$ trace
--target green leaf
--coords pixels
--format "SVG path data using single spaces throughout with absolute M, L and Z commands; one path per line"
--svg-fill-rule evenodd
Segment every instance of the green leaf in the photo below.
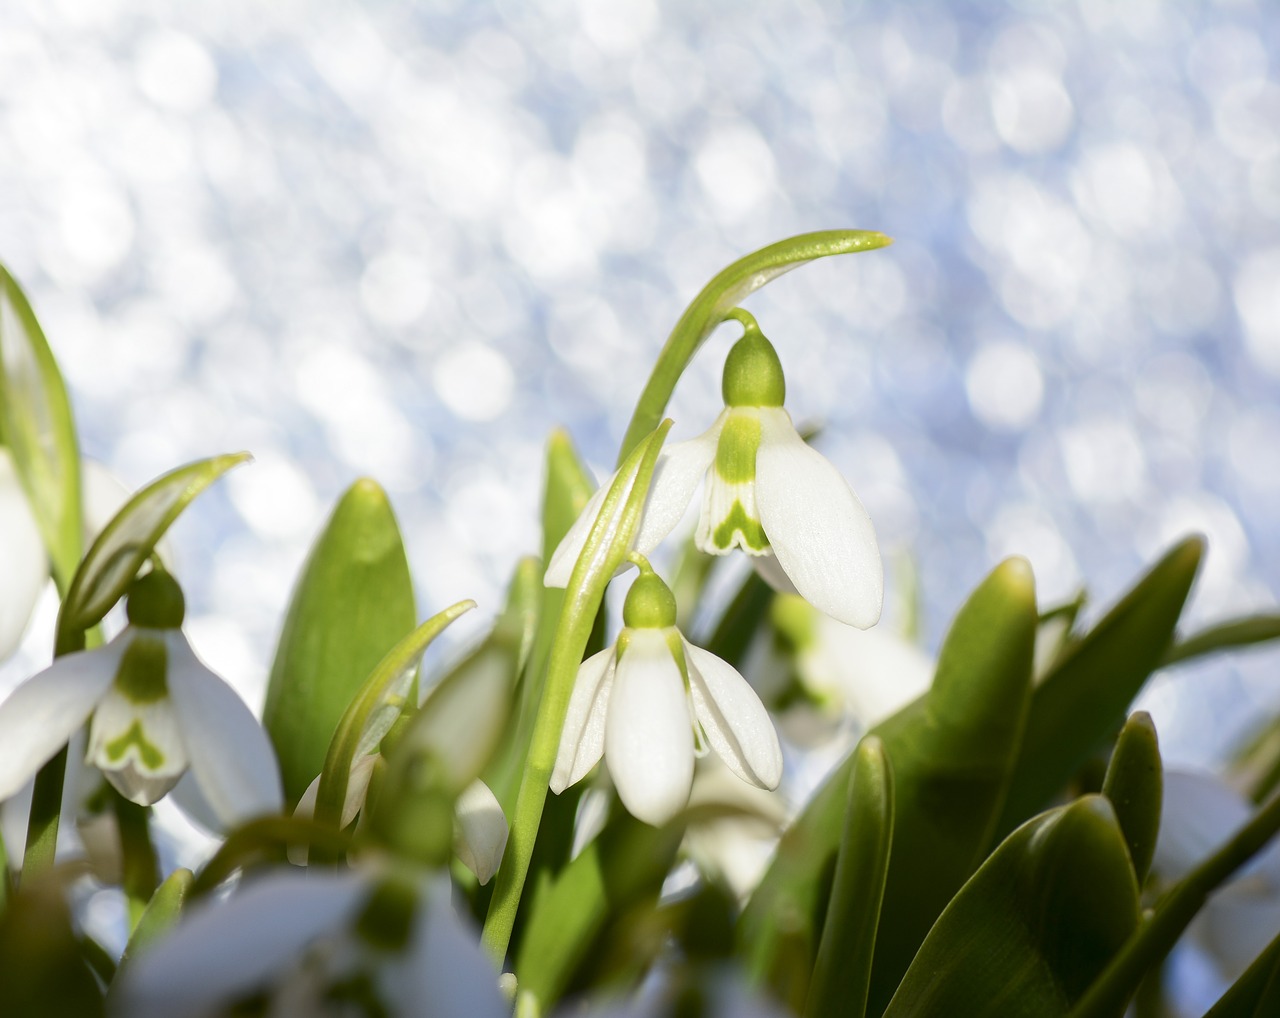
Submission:
M 1163 771 L 1156 730 L 1149 714 L 1137 711 L 1127 721 L 1118 738 L 1105 775 L 1102 792 L 1113 805 L 1128 847 L 1139 887 L 1145 881 L 1154 855 L 1160 822 L 1163 788 Z
M 179 867 L 163 881 L 153 895 L 130 937 L 121 959 L 122 966 L 165 934 L 177 923 L 195 878 L 191 870 Z
M 23 291 L 4 266 L 0 264 L 0 439 L 9 449 L 46 547 L 60 591 L 66 591 L 81 557 L 82 533 L 80 458 L 74 420 L 65 385 L 47 341 Z
M 1067 783 L 1076 770 L 1120 728 L 1130 704 L 1165 655 L 1203 554 L 1204 540 L 1192 536 L 1169 551 L 1097 625 L 1063 654 L 1033 693 L 1025 737 L 998 831 L 1005 832 L 1048 803 Z
M 1021 737 L 1029 695 L 1033 647 L 1037 618 L 1033 578 L 1025 560 L 1013 557 L 996 568 L 962 606 L 941 649 L 936 676 L 930 691 L 873 730 L 883 741 L 894 768 L 894 841 L 877 939 L 868 1013 L 879 1014 L 932 922 L 980 861 L 1002 804 Z M 787 1001 L 802 1002 L 843 826 L 845 797 L 853 756 L 834 772 L 782 839 L 775 860 L 748 905 L 739 926 L 749 969 L 757 979 L 767 979 Z
M 122 597 L 169 527 L 194 499 L 227 471 L 252 459 L 248 453 L 236 453 L 209 458 L 170 471 L 144 486 L 119 510 L 90 547 L 73 578 L 60 610 L 58 624 L 58 644 L 70 643 L 102 619 L 114 604 Z
M 869 735 L 856 747 L 849 785 L 845 825 L 836 865 L 831 896 L 804 1013 L 809 1018 L 838 1014 L 853 1018 L 865 1015 L 878 927 L 893 838 L 894 810 L 893 772 L 881 739 Z
M 95 1018 L 104 1014 L 102 995 L 86 962 L 86 946 L 77 940 L 65 885 L 74 874 L 70 871 L 25 875 L 21 890 L 11 898 L 8 909 L 0 916 L 0 1009 L 7 1018 L 41 1018 L 48 1015 L 73 1015 L 77 1018 Z
M 700 346 L 733 308 L 748 296 L 782 274 L 817 258 L 869 250 L 887 246 L 891 239 L 875 231 L 835 230 L 804 234 L 781 241 L 748 255 L 724 269 L 710 281 L 687 308 L 668 337 L 639 400 L 623 441 L 618 458 L 620 464 L 640 441 L 654 429 L 662 418 L 677 381 Z
M 367 678 L 391 648 L 414 629 L 416 614 L 412 582 L 399 528 L 385 492 L 375 481 L 364 479 L 356 481 L 342 496 L 313 547 L 295 587 L 279 641 L 268 684 L 263 720 L 279 757 L 287 802 L 293 806 L 323 767 L 338 721 Z
M 1280 935 L 1277 935 L 1247 969 L 1205 1015 L 1204 1018 L 1272 1018 L 1280 1012 Z
M 1280 639 L 1280 614 L 1271 613 L 1252 616 L 1233 620 L 1210 627 L 1184 639 L 1179 639 L 1165 655 L 1161 665 L 1166 666 L 1191 660 L 1223 650 L 1237 649 L 1273 640 Z
M 1010 1018 L 1050 1018 L 1066 1014 L 1139 924 L 1138 892 L 1125 843 L 1108 799 L 1092 794 L 1027 822 L 1003 842 L 958 893 L 934 925 L 884 1014 L 884 1018 L 952 1018 L 959 1015 Z

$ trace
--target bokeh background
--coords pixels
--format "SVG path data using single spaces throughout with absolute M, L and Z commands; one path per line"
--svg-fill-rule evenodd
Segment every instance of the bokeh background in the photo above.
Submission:
M 854 483 L 888 548 L 914 558 L 925 600 L 925 641 L 934 649 L 962 596 L 1006 553 L 1031 557 L 1046 605 L 1089 583 L 1095 612 L 1166 545 L 1189 529 L 1207 533 L 1211 547 L 1191 616 L 1203 622 L 1275 603 L 1280 570 L 1280 9 L 1260 2 L 772 3 L 579 0 L 401 3 L 11 0 L 0 7 L 0 256 L 27 288 L 71 386 L 85 451 L 133 486 L 194 457 L 245 448 L 258 458 L 198 502 L 172 536 L 199 650 L 257 704 L 291 582 L 330 504 L 353 478 L 369 473 L 390 490 L 415 568 L 423 616 L 463 596 L 494 609 L 515 556 L 534 550 L 543 438 L 563 423 L 598 470 L 609 467 L 645 374 L 681 308 L 717 270 L 748 251 L 793 233 L 840 226 L 881 230 L 897 238 L 891 249 L 809 265 L 747 301 L 782 354 L 795 418 L 825 425 L 819 444 Z M 1210 763 L 1280 698 L 1276 656 L 1262 651 L 1160 677 L 1146 697 L 1173 763 Z M 677 439 L 703 431 L 718 409 L 719 365 L 736 329 L 724 328 L 697 359 L 672 404 Z M 52 607 L 46 604 L 4 686 L 47 656 Z

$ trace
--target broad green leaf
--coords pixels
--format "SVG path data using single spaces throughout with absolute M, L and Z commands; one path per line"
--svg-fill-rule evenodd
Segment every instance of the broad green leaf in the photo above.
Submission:
M 1271 1018 L 1280 1013 L 1280 934 L 1278 934 L 1257 958 L 1205 1015 L 1204 1018 Z
M 124 594 L 169 527 L 194 499 L 227 471 L 252 459 L 248 453 L 235 453 L 205 459 L 170 471 L 145 486 L 132 496 L 101 532 L 80 563 L 61 606 L 58 623 L 58 641 L 60 646 L 74 641 L 79 634 L 97 624 Z
M 313 547 L 295 587 L 283 627 L 269 679 L 263 719 L 280 761 L 287 802 L 292 807 L 322 768 L 339 719 L 376 666 L 397 642 L 414 630 L 416 615 L 412 582 L 399 528 L 385 492 L 375 481 L 365 478 L 354 483 L 342 496 Z
M 700 346 L 731 310 L 748 296 L 782 274 L 817 258 L 859 252 L 887 246 L 892 241 L 881 233 L 853 230 L 835 230 L 804 234 L 775 243 L 743 258 L 724 269 L 709 282 L 683 313 L 666 341 L 634 412 L 619 453 L 618 462 L 622 462 L 638 443 L 656 427 L 662 418 L 677 381 Z
M 163 881 L 153 895 L 129 939 L 121 960 L 122 966 L 165 934 L 177 923 L 194 881 L 194 876 L 191 870 L 179 867 Z
M 42 535 L 60 590 L 66 591 L 81 557 L 82 533 L 80 460 L 75 425 L 66 388 L 49 345 L 23 291 L 4 266 L 0 264 L 0 442 L 8 447 Z
M 1101 792 L 1111 801 L 1130 852 L 1137 882 L 1140 887 L 1146 879 L 1155 851 L 1161 816 L 1163 788 L 1163 771 L 1156 730 L 1149 714 L 1137 711 L 1127 721 L 1118 738 L 1106 771 Z
M 881 740 L 870 735 L 857 746 L 849 786 L 845 825 L 835 870 L 831 896 L 804 1013 L 809 1018 L 838 1014 L 853 1018 L 865 1015 L 878 927 L 893 838 L 894 806 L 893 771 Z
M 1162 662 L 1163 667 L 1198 658 L 1218 651 L 1236 649 L 1280 639 L 1280 614 L 1260 614 L 1253 616 L 1229 621 L 1210 627 L 1184 639 L 1178 639 L 1168 650 Z
M 1108 799 L 1094 794 L 1029 821 L 1006 839 L 956 895 L 930 932 L 884 1014 L 884 1018 L 982 1018 L 1049 1018 L 1066 1015 L 1139 923 L 1138 891 L 1125 843 Z
M 1097 625 L 1064 653 L 1034 691 L 1022 748 L 997 833 L 1004 833 L 1046 805 L 1067 783 L 1076 770 L 1120 728 L 1130 704 L 1165 655 L 1204 551 L 1203 539 L 1192 536 L 1169 551 Z
M 1002 803 L 1021 736 L 1030 689 L 1032 652 L 1037 619 L 1033 577 L 1025 560 L 1014 557 L 996 568 L 962 606 L 940 651 L 936 677 L 930 691 L 876 728 L 894 768 L 894 841 L 878 933 L 868 1013 L 881 1011 L 932 922 L 980 861 Z M 803 1000 L 843 826 L 845 798 L 853 756 L 833 773 L 781 840 L 775 859 L 738 924 L 749 970 L 794 1003 Z

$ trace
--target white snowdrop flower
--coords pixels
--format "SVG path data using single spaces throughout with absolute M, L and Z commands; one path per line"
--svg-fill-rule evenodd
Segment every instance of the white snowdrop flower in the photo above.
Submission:
M 282 871 L 255 880 L 224 901 L 211 901 L 192 911 L 173 932 L 130 961 L 113 991 L 114 1014 L 131 1018 L 193 1018 L 239 1012 L 236 1008 L 256 1002 L 275 1018 L 293 1018 L 360 1013 L 420 1015 L 430 1018 L 507 1018 L 511 1010 L 498 989 L 498 977 L 473 935 L 450 907 L 448 888 L 399 871 Z
M 801 439 L 783 405 L 786 384 L 777 354 L 749 314 L 737 308 L 731 315 L 744 324 L 745 332 L 727 357 L 723 378 L 725 408 L 710 429 L 695 439 L 670 445 L 660 455 L 635 542 L 635 551 L 648 555 L 679 522 L 701 478 L 707 479 L 695 542 L 706 554 L 723 555 L 738 547 L 751 557 L 757 570 L 777 589 L 797 592 L 821 611 L 846 624 L 867 629 L 879 620 L 883 596 L 883 569 L 873 524 L 854 492 L 836 469 Z M 548 586 L 565 587 L 611 483 L 603 484 L 553 554 L 544 579 Z
M 185 607 L 179 585 L 164 571 L 153 571 L 132 584 L 127 607 L 130 625 L 104 647 L 63 656 L 15 690 L 0 706 L 0 800 L 9 798 L 67 743 L 71 735 L 89 720 L 88 759 L 126 799 L 149 806 L 165 795 L 190 767 L 200 793 L 219 822 L 229 827 L 249 817 L 280 811 L 283 800 L 278 766 L 265 732 L 235 691 L 199 661 L 180 629 Z
M 731 665 L 686 641 L 675 627 L 675 601 L 668 587 L 640 556 L 634 556 L 642 570 L 627 595 L 623 611 L 624 625 L 615 645 L 587 659 L 579 667 L 549 788 L 558 793 L 580 780 L 604 757 L 622 803 L 636 818 L 658 826 L 674 817 L 688 802 L 696 755 L 705 754 L 708 744 L 740 779 L 764 788 L 775 789 L 782 775 L 781 749 L 769 715 L 748 683 Z

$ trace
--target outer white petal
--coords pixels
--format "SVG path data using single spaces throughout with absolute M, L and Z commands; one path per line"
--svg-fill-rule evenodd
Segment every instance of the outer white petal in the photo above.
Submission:
M 1212 897 L 1191 928 L 1202 945 L 1212 954 L 1224 977 L 1230 981 L 1236 980 L 1280 931 L 1280 889 L 1266 884 L 1260 876 L 1255 875 L 1228 884 Z
M 50 667 L 16 688 L 0 706 L 0 800 L 10 798 L 58 751 L 83 724 L 114 681 L 121 655 L 134 634 L 127 630 L 106 646 L 58 658 Z
M 883 597 L 883 567 L 872 521 L 846 481 L 825 458 L 805 444 L 796 432 L 784 410 L 761 409 L 761 443 L 757 454 L 756 495 L 761 522 L 779 563 L 803 597 L 821 611 L 844 623 L 867 629 L 879 620 Z
M 570 862 L 574 859 L 602 832 L 609 818 L 612 796 L 610 791 L 600 787 L 591 787 L 586 789 L 580 798 L 576 812 L 572 844 L 570 852 Z
M 166 634 L 169 663 L 168 679 L 170 698 L 179 719 L 192 770 L 206 799 L 222 823 L 229 827 L 243 820 L 259 815 L 279 812 L 284 804 L 279 768 L 265 730 L 231 687 L 199 661 L 181 633 L 174 629 Z
M 732 771 L 744 780 L 764 788 L 775 789 L 782 777 L 783 760 L 779 741 L 771 719 L 756 693 L 736 669 L 713 654 L 684 640 L 684 645 L 690 672 L 690 690 L 696 713 L 712 746 Z
M 607 494 L 617 476 L 617 471 L 599 486 L 582 511 L 553 553 L 544 575 L 544 584 L 548 587 L 567 587 L 574 567 L 582 551 L 590 531 L 595 522 Z
M 461 794 L 455 806 L 455 852 L 464 865 L 476 875 L 481 885 L 487 884 L 500 865 L 508 838 L 508 825 L 500 805 L 490 788 L 482 781 L 476 780 Z
M 864 729 L 874 726 L 923 694 L 931 685 L 935 669 L 934 661 L 915 644 L 879 626 L 868 630 L 861 630 L 819 615 L 814 646 L 800 654 L 797 664 L 804 682 L 819 692 L 834 693 L 845 701 L 849 712 Z
M 578 781 L 598 762 L 603 752 L 605 720 L 613 678 L 615 648 L 611 646 L 582 662 L 577 673 L 549 787 L 557 794 Z
M 794 584 L 782 568 L 774 554 L 769 553 L 762 555 L 753 555 L 748 558 L 752 566 L 760 576 L 774 591 L 784 594 L 798 595 L 799 593 Z
M 508 1018 L 512 1010 L 498 988 L 498 975 L 479 945 L 477 936 L 451 909 L 447 895 L 433 892 L 420 909 L 418 924 L 412 943 L 414 992 L 397 1013 L 419 1015 L 423 1018 Z
M 1166 771 L 1163 780 L 1163 802 L 1153 868 L 1167 879 L 1179 879 L 1219 847 L 1252 816 L 1253 808 L 1245 798 L 1216 776 L 1204 773 Z
M 0 447 L 0 579 L 0 662 L 9 657 L 18 647 L 37 600 L 49 578 L 49 572 L 41 535 L 7 451 Z
M 692 781 L 694 750 L 692 724 L 681 674 L 668 646 L 663 631 L 648 629 L 632 629 L 630 643 L 617 664 L 606 724 L 605 751 L 608 767 L 623 804 L 638 819 L 657 826 L 671 819 L 687 802 Z
M 175 929 L 125 966 L 113 991 L 116 1014 L 133 1018 L 171 1018 L 176 1015 L 210 1015 L 274 980 L 316 937 L 343 925 L 369 887 L 366 878 L 356 873 L 278 871 L 244 887 L 227 901 L 210 901 L 192 910 Z
M 714 460 L 726 412 L 722 413 L 708 430 L 696 438 L 666 446 L 660 454 L 634 545 L 636 551 L 647 556 L 671 532 L 684 516 L 696 489 Z

